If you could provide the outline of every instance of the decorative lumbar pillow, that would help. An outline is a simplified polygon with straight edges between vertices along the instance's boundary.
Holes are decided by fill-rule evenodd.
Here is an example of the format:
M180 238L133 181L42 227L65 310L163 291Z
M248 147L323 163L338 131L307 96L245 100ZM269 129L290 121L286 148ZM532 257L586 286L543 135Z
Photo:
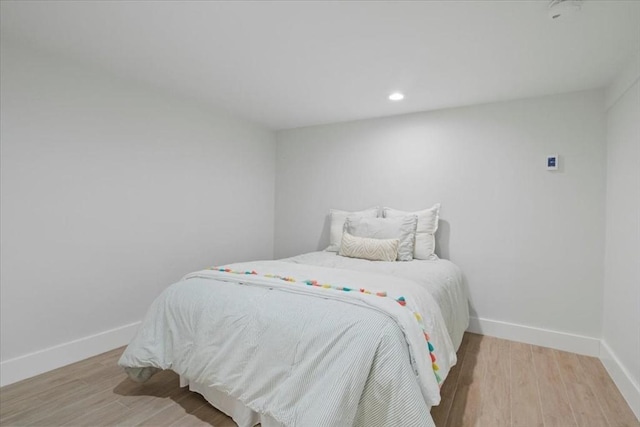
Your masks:
M375 261L396 261L399 239L382 239L366 238L353 236L347 232L343 232L339 255L347 257L365 259Z
M344 231L354 236L359 237L379 239L399 239L397 261L411 261L413 258L414 246L417 223L417 216L413 215L407 215L407 216L390 219L380 218L348 217L345 222Z
M436 203L432 208L414 212L401 211L386 207L382 210L385 218L394 218L403 217L407 215L416 215L418 219L416 232L415 245L413 256L416 259L426 260L433 259L437 259L435 252L435 233L438 227L440 203Z
M377 218L379 209L376 207L361 211L351 212L333 209L330 210L330 243L326 250L327 251L338 252L340 248L345 220L349 216L353 216Z

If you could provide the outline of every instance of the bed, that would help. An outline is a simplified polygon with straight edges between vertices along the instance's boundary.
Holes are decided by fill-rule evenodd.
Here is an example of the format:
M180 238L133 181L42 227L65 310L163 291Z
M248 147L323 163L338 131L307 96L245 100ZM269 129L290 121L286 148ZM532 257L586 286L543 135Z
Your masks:
M456 360L456 352L468 323L467 299L460 270L450 261L440 259L403 262L383 262L343 257L323 250L276 261L260 261L219 266L192 273L165 290L153 303L138 332L118 362L133 380L144 381L160 370L171 369L180 375L181 385L201 394L214 406L233 418L240 427L249 427L260 423L264 427L303 426L433 426L429 409L440 402L439 388Z

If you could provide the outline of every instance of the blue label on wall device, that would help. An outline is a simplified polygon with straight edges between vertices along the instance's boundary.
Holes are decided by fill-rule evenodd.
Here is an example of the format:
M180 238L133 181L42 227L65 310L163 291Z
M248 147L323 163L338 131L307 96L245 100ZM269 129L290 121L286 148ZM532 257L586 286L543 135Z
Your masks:
M555 167L556 165L556 158L554 157L548 157L547 162L547 166L550 167Z

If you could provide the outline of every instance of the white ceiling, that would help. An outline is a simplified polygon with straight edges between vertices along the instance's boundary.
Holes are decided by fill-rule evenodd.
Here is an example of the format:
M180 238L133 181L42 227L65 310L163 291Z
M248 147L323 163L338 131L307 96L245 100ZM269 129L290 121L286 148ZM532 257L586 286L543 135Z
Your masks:
M1 2L1 25L2 37L108 68L111 72L218 106L275 129L289 128L588 89L607 85L640 46L640 1L585 1L581 12L570 21L553 21L547 17L547 1L475 1L377 2L323 2L87 1ZM407 95L404 101L393 103L387 100L388 93L399 89Z

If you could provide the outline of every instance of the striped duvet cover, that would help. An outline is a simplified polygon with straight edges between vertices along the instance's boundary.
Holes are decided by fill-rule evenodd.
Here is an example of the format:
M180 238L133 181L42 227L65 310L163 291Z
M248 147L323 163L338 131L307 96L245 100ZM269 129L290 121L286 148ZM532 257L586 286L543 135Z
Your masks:
M387 275L279 261L260 261L218 267L193 273L166 289L154 302L136 336L119 361L133 379L144 380L159 369L173 369L186 381L204 385L237 400L252 410L283 426L433 426L429 408L439 403L439 385L455 362L455 351L438 306L426 289L415 282Z

